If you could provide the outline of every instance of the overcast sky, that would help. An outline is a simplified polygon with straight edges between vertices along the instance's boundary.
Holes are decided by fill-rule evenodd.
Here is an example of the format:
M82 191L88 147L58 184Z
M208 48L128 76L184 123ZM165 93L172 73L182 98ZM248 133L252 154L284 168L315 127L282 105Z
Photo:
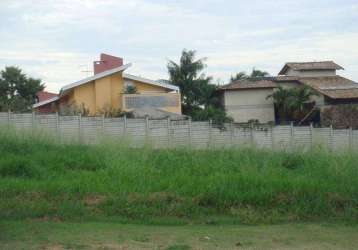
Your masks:
M345 68L340 74L358 81L358 0L298 0L294 1L280 0L252 0L248 1L234 0L104 0L31 0L0 0L0 69L8 65L18 65L30 76L41 78L46 84L48 90L57 91L64 85L88 76L88 70L92 70L92 61L97 59L101 52L124 57L125 63L132 62L133 66L128 72L152 79L167 78L166 64L168 59L177 60L183 48L198 50L198 57L207 57L207 74L222 82L227 82L230 76L239 71L249 71L254 67L268 71L272 75L276 74L286 61L333 60Z

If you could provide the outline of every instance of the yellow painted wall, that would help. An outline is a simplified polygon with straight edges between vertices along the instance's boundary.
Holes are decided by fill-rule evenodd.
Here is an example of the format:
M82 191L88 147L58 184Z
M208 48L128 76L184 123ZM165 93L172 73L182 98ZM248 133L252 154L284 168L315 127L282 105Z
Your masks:
M111 106L111 77L109 76L96 80L95 83L95 106L96 108L94 112L99 112L105 108L110 108Z
M122 109L122 106L121 95L123 91L123 81L122 74L115 74L111 76L111 105L116 109Z
M83 104L85 108L89 110L91 114L94 114L95 106L95 101L94 103L95 97L95 87L94 82L91 82L74 88L74 93L73 98L77 106L78 105L80 108Z
M67 96L68 98L68 103L72 103L75 102L74 91L73 89Z
M163 93L167 92L165 88L158 86L152 85L145 83L144 83L137 81L130 81L133 82L137 89L138 94L139 93L150 92L156 92Z

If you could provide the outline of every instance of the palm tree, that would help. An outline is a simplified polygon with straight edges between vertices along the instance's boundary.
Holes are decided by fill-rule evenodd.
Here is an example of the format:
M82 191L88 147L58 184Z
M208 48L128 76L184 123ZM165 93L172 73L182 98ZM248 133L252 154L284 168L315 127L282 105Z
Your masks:
M299 88L295 88L291 90L292 98L290 98L289 106L292 111L294 119L297 120L301 120L307 113L311 111L312 110L307 110L307 104L312 103L312 101L311 97L318 94L313 89L307 86L304 86Z
M279 114L280 119L286 120L289 117L290 113L290 103L292 103L292 90L283 88L282 86L279 86L274 92L273 94L267 96L267 99L272 98L274 102L276 107Z
M258 70L254 68L253 69L251 73L250 77L254 78L257 77L265 77L269 76L269 73L265 71Z
M182 110L185 115L191 116L193 120L211 119L217 123L221 123L228 120L225 110L221 106L221 100L218 92L216 91L218 86L211 83L213 78L206 76L202 72L206 65L204 64L205 58L195 59L196 51L192 50L184 50L183 49L179 64L173 61L169 61L167 67L170 79L170 83L177 85L180 89L182 100Z
M311 97L318 94L313 90L313 89L307 86L303 86L305 87L296 88L292 89L292 96L289 106L294 110L298 111L303 112L305 108L305 104L309 103L311 101Z
M247 72L242 71L238 73L237 72L235 76L231 76L230 81L233 82L239 80L247 79L249 76L245 73Z
M176 85L180 88L182 100L183 107L184 111L187 109L191 109L199 105L203 105L202 100L200 93L203 87L209 84L212 78L204 76L201 72L206 66L204 63L205 58L195 59L196 51L192 50L183 50L182 53L179 64L173 61L169 61L167 67L171 83Z
M279 115L279 118L283 120L291 119L292 120L300 120L311 110L307 110L307 105L311 100L312 95L318 95L313 89L307 86L296 88L286 89L280 86L270 95L266 97L273 99Z
M255 69L254 67L250 75L247 75L246 72L242 71L241 71L235 75L233 76L231 76L230 81L231 82L239 80L244 80L252 78L256 78L265 77L269 76L269 73L265 71ZM255 79L250 79L253 80Z

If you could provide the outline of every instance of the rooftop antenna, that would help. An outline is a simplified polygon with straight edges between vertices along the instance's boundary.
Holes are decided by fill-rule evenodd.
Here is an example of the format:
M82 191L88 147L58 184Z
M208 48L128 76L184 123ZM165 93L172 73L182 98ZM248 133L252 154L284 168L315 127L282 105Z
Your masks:
M82 70L80 70L80 72L86 74L86 77L88 77L92 75L93 74L93 70L90 70L88 66L89 65L80 65L79 68L85 68Z

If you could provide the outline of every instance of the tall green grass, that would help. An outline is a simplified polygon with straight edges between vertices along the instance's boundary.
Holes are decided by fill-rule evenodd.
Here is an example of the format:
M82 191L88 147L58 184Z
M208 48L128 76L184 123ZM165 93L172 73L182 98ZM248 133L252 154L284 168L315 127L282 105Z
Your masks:
M247 223L336 219L350 221L358 221L358 154L350 152L331 153L319 148L306 152L277 152L252 148L243 148L219 150L195 150L181 149L157 150L148 146L143 148L130 148L121 143L105 140L97 145L58 144L49 137L38 132L20 134L10 130L1 130L0 139L0 218L24 218L91 219L107 220L116 218L125 221L149 222L163 217L166 222L195 220L213 223L224 221L231 223Z

